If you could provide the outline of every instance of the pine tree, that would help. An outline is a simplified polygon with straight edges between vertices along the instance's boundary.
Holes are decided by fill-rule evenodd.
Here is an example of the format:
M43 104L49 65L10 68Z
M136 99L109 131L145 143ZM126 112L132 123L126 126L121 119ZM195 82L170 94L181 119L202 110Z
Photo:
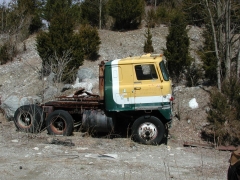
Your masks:
M72 0L47 0L46 4L44 8L44 19L45 19L50 22L51 22L52 19L59 14L62 10L63 9L65 9L65 7L68 7L67 11L68 9L68 11L72 10L70 8L72 4Z
M199 0L183 0L183 5L182 9L185 14L185 17L188 23L188 25L194 25L199 26L199 27L205 23L205 9L201 3L200 4Z
M166 45L167 49L164 49L164 54L166 58L170 75L171 75L178 83L181 78L184 72L188 66L190 66L192 60L190 56L189 55L189 49L188 51L189 45L189 39L187 34L186 25L183 16L179 14L179 15L175 16L171 21L171 26L169 29L169 33L167 37L167 41Z
M104 25L106 22L106 15L107 11L106 7L107 1L105 0L85 0L85 1L81 3L81 11L82 11L81 15L83 20L91 25L91 26L98 27L100 22L99 22L101 19L101 25ZM101 14L100 12L101 9Z
M144 0L109 0L109 15L115 18L115 28L120 29L128 29L137 28L137 26L141 23L141 19L144 12Z
M206 29L203 34L204 40L205 38L203 50L198 52L202 60L203 64L203 68L205 72L205 77L209 79L211 84L213 84L213 85L217 83L217 69L216 71L217 64L217 60L216 55L214 51L214 44L213 37L211 31L211 29L207 24Z
M150 28L148 28L145 35L144 35L146 39L145 43L144 44L144 52L146 53L150 53L154 52L154 49L152 45L152 35L150 31Z
M89 25L84 25L80 27L78 35L76 35L79 40L81 42L83 49L83 53L84 51L85 58L91 59L95 59L98 55L99 46L101 42L98 33L97 29Z
M83 60L83 51L81 43L77 40L73 32L73 27L74 23L71 12L70 7L67 0L60 0L55 2L52 6L53 7L52 12L50 19L51 20L49 28L49 32L44 32L40 33L37 37L37 49L39 54L42 59L42 65L44 73L48 73L53 72L58 75L57 80L60 81L70 80L71 76L70 72L74 73L74 70L82 64Z

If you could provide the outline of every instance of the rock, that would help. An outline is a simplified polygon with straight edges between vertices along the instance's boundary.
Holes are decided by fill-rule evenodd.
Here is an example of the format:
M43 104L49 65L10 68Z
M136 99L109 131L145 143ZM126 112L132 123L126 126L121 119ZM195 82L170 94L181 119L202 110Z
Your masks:
M92 69L88 68L81 68L78 70L77 77L78 78L80 82L84 79L90 79L94 78L94 71Z
M13 96L9 96L6 100L4 100L1 106L2 109L4 109L7 118L10 119L14 117L14 114L18 107L25 105L38 103L41 102L41 98L37 96L20 97L16 95L11 95Z
M52 98L55 97L58 91L58 89L57 88L53 86L49 86L49 87L45 89L43 97L44 97L44 101Z
M87 79L84 79L85 82L79 82L79 78L77 78L75 84L71 86L75 89L80 88L84 88L86 91L91 92L92 92L93 86L93 82L95 82Z
M50 144L53 144L51 143L55 140L52 138L47 138L47 142Z
M53 84L56 78L56 74L52 72L51 72L47 78L47 82L50 84Z

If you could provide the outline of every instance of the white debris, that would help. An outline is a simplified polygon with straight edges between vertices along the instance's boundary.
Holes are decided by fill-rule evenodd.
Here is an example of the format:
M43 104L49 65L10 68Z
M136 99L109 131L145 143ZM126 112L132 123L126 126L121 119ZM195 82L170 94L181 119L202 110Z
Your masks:
M39 150L39 148L38 147L34 147L33 150Z
M77 147L76 150L87 150L89 148L85 147Z
M10 141L13 141L11 142L17 143L19 141L16 139Z
M193 109L194 109L198 108L198 104L196 100L196 98L194 98L190 100L189 103L189 107Z

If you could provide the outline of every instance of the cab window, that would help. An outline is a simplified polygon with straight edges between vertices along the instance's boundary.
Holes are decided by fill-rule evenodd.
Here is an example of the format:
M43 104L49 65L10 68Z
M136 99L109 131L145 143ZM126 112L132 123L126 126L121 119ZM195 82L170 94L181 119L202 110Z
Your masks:
M135 65L135 71L137 79L138 80L147 80L158 79L158 78L155 67L153 64L146 64L142 65Z
M169 76L168 72L164 63L164 61L161 61L159 65L160 65L160 67L162 74L163 78L165 81L169 81Z

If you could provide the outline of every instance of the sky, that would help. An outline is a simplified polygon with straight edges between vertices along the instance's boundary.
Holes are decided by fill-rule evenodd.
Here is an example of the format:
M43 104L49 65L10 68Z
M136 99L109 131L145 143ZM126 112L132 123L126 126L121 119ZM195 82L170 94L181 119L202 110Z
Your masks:
M0 0L0 4L4 3L2 2L8 3L12 0Z

